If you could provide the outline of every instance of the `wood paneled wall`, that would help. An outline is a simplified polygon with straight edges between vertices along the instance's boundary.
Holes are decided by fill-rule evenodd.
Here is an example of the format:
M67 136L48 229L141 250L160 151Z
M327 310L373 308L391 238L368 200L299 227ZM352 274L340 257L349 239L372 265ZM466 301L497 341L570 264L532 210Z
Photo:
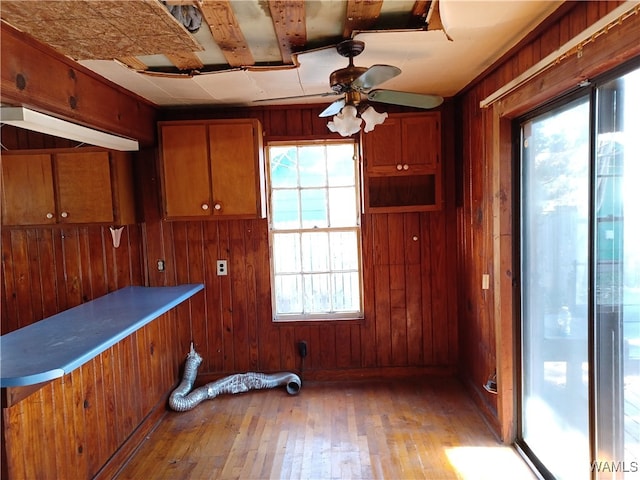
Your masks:
M269 267L268 227L266 220L162 222L159 218L158 188L144 190L146 220L144 227L151 285L166 285L185 282L203 282L207 288L201 304L192 303L190 327L197 349L205 358L199 374L209 376L251 370L264 371L303 370L306 378L342 378L367 375L406 375L428 372L452 372L457 362L457 344L455 247L456 243L453 138L444 139L445 190L446 206L442 212L398 214L365 214L362 219L365 307L365 319L360 321L273 323L271 317L271 293ZM275 139L336 138L326 128L326 120L317 116L323 106L290 108L268 108L225 111L165 111L163 119L247 117L260 118L266 133L265 142ZM142 178L157 179L156 156L147 155L140 167ZM215 259L229 260L229 276L218 277L215 272ZM303 364L297 353L297 341L307 340L308 355ZM443 110L443 131L452 121L452 108ZM156 259L165 259L165 272L154 271Z
M450 373L457 362L456 280L453 139L444 139L445 209L440 212L404 214L364 214L362 221L365 307L366 319L359 321L318 323L274 324L271 320L271 299L267 221L165 222L161 220L156 150L144 150L136 160L137 194L146 222L125 228L120 249L113 249L107 227L83 227L3 228L2 235L3 282L2 331L6 333L127 285L171 285L188 282L204 282L206 294L192 301L187 317L181 320L204 359L200 374L216 376L249 370L270 371L302 369L295 344L302 339L308 342L309 354L304 363L305 374L319 378L388 374L411 374L426 370ZM185 116L259 116L270 139L330 137L325 120L317 117L321 107L302 107L294 109L271 108L228 113L188 112ZM11 148L33 148L34 144L48 145L42 138L14 133L5 137ZM218 278L214 266L216 258L228 258L230 275ZM443 127L452 123L451 108L443 110ZM155 269L158 258L166 261L164 273Z
M103 226L76 226L2 229L2 313L1 330L3 334L28 325L128 285L144 285L141 238L139 225L130 225L123 230L120 248L113 248L109 227Z
M566 43L624 2L568 2L539 30L529 36L502 61L457 98L457 111L461 112L457 126L461 150L459 177L462 186L458 219L459 234L458 277L458 308L460 331L460 372L477 402L505 441L512 441L515 433L515 400L516 396L515 373L518 363L515 345L517 334L517 315L513 312L514 298L518 284L512 251L513 246L518 240L513 231L513 215L517 214L513 202L511 130L512 119L576 87L580 81L601 73L639 54L640 15L633 15L584 47L580 58L575 53L553 66L522 89L517 89L489 108L481 109L479 103ZM499 396L488 394L481 386L497 368ZM489 291L481 288L483 274L489 274L491 279Z
M162 413L168 393L174 385L185 356L184 344L189 342L179 327L179 307L163 315L72 372L45 385L23 400L3 409L3 449L7 449L3 468L10 479L75 479L110 478L153 425L153 421L147 421L146 431L135 431L155 409ZM115 457L110 457L129 439L128 450L120 450ZM131 441L132 433L137 441Z

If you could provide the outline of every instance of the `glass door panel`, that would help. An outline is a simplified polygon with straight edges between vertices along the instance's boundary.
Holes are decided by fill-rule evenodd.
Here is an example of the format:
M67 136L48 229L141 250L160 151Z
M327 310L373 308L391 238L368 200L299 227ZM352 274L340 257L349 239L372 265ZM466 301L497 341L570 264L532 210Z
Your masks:
M594 466L599 478L636 478L640 473L640 114L640 69L599 86L596 91L596 100L595 191L595 293L596 435L596 456Z
M588 346L589 218L589 137L589 99L584 97L548 114L534 118L522 125L523 144L521 206L522 346L522 389L521 436L526 446L542 465L557 478L588 478L590 463Z

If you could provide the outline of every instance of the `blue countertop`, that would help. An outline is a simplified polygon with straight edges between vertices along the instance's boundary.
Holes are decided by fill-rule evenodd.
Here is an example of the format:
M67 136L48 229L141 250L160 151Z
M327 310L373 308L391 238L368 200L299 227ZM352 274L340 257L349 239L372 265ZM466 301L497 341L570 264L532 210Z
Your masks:
M204 288L203 284L188 284L169 287L150 287L132 286L121 289L52 316L33 324L9 333L0 337L0 387L12 387L32 385L61 377L82 365Z

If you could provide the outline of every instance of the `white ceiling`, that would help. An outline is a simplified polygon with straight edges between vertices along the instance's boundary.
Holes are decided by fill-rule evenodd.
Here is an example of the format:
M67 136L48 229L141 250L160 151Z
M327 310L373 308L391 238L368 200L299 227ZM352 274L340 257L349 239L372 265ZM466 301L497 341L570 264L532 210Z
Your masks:
M478 0L440 0L438 6L443 29L389 29L351 32L351 37L365 42L365 51L354 59L357 66L368 67L375 64L395 65L403 71L400 75L376 87L418 93L453 96L502 56L563 3L559 1L507 0L484 1ZM264 101L268 99L330 92L329 77L331 71L347 66L347 60L336 53L335 46L328 46L293 54L293 65L262 65L258 60L254 66L222 68L214 72L191 75L167 75L136 70L118 60L78 59L81 64L159 106L213 105L244 106L295 103L330 103L335 98L315 97L300 99ZM270 59L280 54L274 44L274 27L268 11L260 0L232 0L231 4L240 27L256 59ZM346 1L338 0L304 2L306 21L307 39L311 45L315 38L336 38L342 34ZM193 37L204 49L196 54L206 63L224 63L217 45L204 21L203 26ZM385 0L382 13L411 9L418 1ZM162 61L163 56L144 56L147 65ZM19 19L11 22L18 28Z

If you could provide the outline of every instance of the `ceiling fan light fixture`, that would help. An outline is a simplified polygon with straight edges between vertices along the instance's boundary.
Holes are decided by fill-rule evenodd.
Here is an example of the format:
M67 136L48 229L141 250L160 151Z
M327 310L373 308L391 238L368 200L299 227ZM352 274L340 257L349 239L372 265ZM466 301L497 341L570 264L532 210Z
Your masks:
M383 123L388 116L387 112L380 113L375 110L372 106L368 106L360 115L365 123L364 132L367 133L374 130L375 126Z
M339 133L343 137L351 136L359 131L363 120L357 116L357 108L352 105L346 105L338 114L333 117L333 120L328 122L327 125L330 131Z

